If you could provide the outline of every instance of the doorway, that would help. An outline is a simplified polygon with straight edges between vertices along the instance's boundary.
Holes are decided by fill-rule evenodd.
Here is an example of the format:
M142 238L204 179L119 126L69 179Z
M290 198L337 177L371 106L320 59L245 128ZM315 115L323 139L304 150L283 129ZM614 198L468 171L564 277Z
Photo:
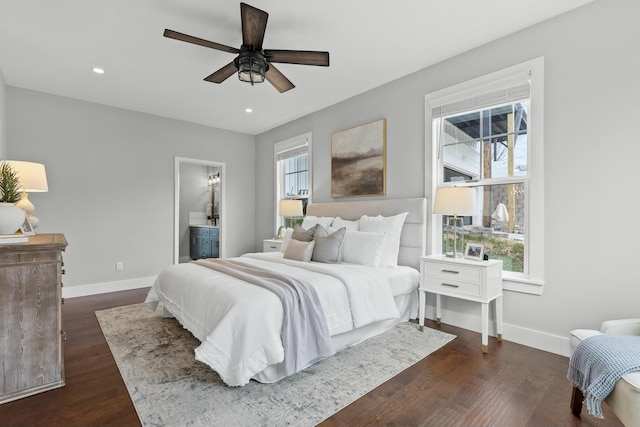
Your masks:
M226 175L226 165L222 162L179 157L175 157L174 170L174 264L190 261L190 225L205 225L218 228L219 257L224 257L226 253L225 234L225 219L226 205L225 201Z

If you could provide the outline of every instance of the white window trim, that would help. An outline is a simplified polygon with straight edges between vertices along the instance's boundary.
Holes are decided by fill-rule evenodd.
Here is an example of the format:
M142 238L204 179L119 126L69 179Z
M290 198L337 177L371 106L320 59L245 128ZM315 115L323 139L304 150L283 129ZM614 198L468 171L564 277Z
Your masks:
M530 84L530 115L532 119L528 129L529 140L528 149L528 178L529 182L528 195L528 214L525 225L527 230L528 246L528 274L524 275L505 271L503 275L503 289L506 290L538 295L542 295L544 284L544 185L544 58L541 57L425 95L425 154L431 154L432 175L425 174L425 192L430 190L433 195L437 186L437 181L434 176L438 163L438 144L433 144L435 129L432 129L432 109L437 106L451 103L478 96L496 89L509 87L528 78ZM430 235L427 245L428 254L440 252L437 242L441 232L441 216L432 216ZM429 164L427 158L424 164Z
M312 203L313 188L312 179L313 175L312 170L312 132L307 132L307 133L282 141L278 142L274 144L274 185L275 193L274 220L275 230L277 230L279 226L278 220L280 216L279 213L279 185L278 154L301 147L306 145L308 152L308 181L309 193L308 202Z

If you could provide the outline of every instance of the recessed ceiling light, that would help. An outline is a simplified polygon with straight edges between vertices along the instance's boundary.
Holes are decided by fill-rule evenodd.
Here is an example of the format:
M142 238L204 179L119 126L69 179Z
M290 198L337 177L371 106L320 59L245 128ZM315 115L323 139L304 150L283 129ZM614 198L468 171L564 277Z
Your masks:
M95 67L92 69L94 73L99 74L103 74L105 73L104 69L97 67Z
M245 111L247 113L252 113L253 111L254 110L250 108L246 108Z

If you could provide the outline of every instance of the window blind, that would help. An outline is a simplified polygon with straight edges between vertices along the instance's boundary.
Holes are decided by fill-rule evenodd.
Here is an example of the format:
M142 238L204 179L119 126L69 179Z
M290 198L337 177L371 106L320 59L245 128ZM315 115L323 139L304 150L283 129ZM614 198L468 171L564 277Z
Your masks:
M530 94L530 85L527 81L527 83L503 89L493 91L468 98L432 107L432 118L436 118L478 109L496 104L513 102L519 100L529 98Z
M283 151L276 152L276 160L281 161L279 160L284 160L301 155L308 153L308 143L304 141L304 145L290 148Z

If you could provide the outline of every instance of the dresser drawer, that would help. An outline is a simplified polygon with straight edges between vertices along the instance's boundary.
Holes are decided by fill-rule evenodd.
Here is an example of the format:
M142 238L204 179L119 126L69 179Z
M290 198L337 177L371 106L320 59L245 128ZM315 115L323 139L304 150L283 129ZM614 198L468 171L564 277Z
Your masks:
M450 264L452 263L445 263L429 262L424 264L424 272L429 281L433 279L438 280L462 281L469 282L476 284L479 284L481 280L481 269L469 266Z
M479 284L476 284L451 280L447 281L446 279L430 277L428 277L426 286L423 288L428 292L433 292L445 295L449 294L473 296L474 297L481 297L481 288Z

